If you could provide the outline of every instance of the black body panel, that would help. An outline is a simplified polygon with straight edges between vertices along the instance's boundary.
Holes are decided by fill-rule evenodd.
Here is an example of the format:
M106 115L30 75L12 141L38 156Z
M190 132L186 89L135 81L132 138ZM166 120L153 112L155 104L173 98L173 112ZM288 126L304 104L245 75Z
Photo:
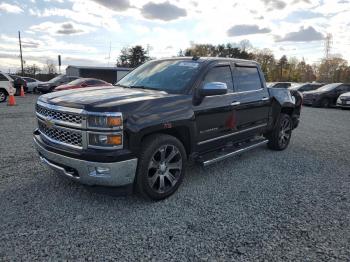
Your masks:
M33 137L49 150L77 158L105 162L119 161L138 156L142 145L142 140L148 135L155 133L165 133L173 135L183 142L189 156L200 154L225 146L230 141L236 142L243 141L257 135L261 135L273 128L277 118L283 110L287 110L297 123L300 115L300 107L292 97L288 89L267 89L259 64L249 61L220 58L201 59L202 67L190 89L185 90L183 94L171 94L161 91L134 88L110 87L96 87L56 92L42 96L38 99L45 103L61 106L81 109L91 112L122 112L123 116L124 133L125 141L123 150L105 151L97 150L67 150L47 141L43 141L37 133ZM232 71L233 90L223 95L203 97L198 97L198 91L202 86L202 82L209 69L218 65L229 65ZM260 87L253 91L244 92L236 90L239 83L234 74L236 66L244 66L257 68L261 81ZM190 58L178 58L186 61ZM298 92L294 96L299 97Z

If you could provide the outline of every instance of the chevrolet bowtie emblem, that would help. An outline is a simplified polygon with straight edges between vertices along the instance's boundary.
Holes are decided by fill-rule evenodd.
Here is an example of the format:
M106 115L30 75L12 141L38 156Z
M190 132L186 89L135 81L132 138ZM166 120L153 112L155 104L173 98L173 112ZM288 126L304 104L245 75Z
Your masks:
M52 128L54 125L55 124L52 117L48 117L45 119L45 123L48 128Z

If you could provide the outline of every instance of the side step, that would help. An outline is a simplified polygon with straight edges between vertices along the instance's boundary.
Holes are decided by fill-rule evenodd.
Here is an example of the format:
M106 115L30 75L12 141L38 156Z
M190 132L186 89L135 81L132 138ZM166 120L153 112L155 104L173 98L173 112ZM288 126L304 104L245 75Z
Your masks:
M248 151L268 143L268 140L264 139L259 139L261 140L256 140L249 142L247 142L242 145L237 147L233 147L229 149L224 150L217 152L212 152L200 157L198 160L203 166L207 166L215 163L228 158Z

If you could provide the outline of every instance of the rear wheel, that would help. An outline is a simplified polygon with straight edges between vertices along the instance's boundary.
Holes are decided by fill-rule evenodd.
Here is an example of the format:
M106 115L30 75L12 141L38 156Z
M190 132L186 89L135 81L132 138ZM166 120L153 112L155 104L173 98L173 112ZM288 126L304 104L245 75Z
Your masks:
M5 102L7 98L7 94L4 90L0 90L0 103L3 102Z
M179 140L172 136L162 134L158 135L153 135L147 138L144 142L142 151L140 156L137 170L136 185L138 191L143 195L154 200L161 200L173 194L178 188L182 182L185 171L184 171L186 159L186 153L183 145Z
M268 146L270 148L276 150L283 150L287 148L289 144L291 138L292 132L292 120L290 116L286 114L281 113L276 125L275 129L271 131L272 132L267 135L268 141L269 139Z

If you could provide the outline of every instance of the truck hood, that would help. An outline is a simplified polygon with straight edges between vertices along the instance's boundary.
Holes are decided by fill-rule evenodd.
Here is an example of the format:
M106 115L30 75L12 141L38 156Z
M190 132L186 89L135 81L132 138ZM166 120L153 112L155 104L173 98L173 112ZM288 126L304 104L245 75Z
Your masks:
M162 91L124 88L111 86L101 86L99 87L94 87L81 89L60 91L43 95L39 97L39 101L60 106L70 107L96 111L102 110L125 104L146 100L158 99L164 97L175 96Z

